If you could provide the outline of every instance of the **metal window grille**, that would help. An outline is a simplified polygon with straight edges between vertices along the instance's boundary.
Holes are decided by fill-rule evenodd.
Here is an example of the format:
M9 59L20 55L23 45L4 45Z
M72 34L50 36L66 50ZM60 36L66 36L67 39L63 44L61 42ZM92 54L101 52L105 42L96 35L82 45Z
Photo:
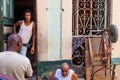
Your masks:
M79 76L84 76L85 72L85 38L88 37L100 37L102 33L98 32L104 28L108 29L110 24L110 4L111 4L110 0L73 0L72 3L72 63L75 70L77 72Z

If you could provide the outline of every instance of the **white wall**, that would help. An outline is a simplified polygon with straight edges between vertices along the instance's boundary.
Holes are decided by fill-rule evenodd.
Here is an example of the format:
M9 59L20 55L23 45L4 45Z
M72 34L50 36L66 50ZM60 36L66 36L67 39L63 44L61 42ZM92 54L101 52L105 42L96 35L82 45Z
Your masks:
M72 0L62 0L62 6L64 10L62 14L62 59L71 59L72 53Z
M47 12L48 4L48 0L36 0L37 21L37 45L38 49L37 47L38 59L40 61L49 61L50 59L49 60L48 49L48 10ZM72 53L72 0L62 0L62 6L64 10L62 13L62 42L61 40L62 44L61 59L71 59Z
M36 7L37 11L36 9L37 13L37 46L38 60L40 61L44 61L49 60L47 58L49 57L47 56L48 50L48 17L46 7L47 9L47 4L48 0L36 0Z
M117 26L119 33L119 37L117 43L112 44L113 49L112 52L112 58L120 58L120 0L112 0L113 4L112 2L112 24L115 24ZM116 80L120 80L119 71L120 73L120 65L117 65L115 70L115 74Z
M120 50L119 52L120 48L120 0L113 0L112 3L113 1L112 6L112 24L115 24L117 26L119 35L118 40L116 43L112 44L112 46L114 49L112 51L112 57L119 57L120 59L120 52L119 54Z

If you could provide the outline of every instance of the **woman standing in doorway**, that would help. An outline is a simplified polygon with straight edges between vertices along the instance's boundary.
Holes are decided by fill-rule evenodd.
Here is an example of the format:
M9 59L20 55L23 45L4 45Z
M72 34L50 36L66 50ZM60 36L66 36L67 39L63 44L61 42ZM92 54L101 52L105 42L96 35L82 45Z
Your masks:
M29 45L29 42L32 36L32 42L31 46L32 44L30 52L32 54L34 54L35 48L35 22L33 20L32 15L32 11L30 9L26 9L28 10L25 10L24 16L24 20L20 20L14 24L14 33L17 33L16 29L18 28L16 27L20 27L18 33L18 35L20 35L22 39L23 43L22 50L21 48L20 54L26 56L27 50L27 45Z

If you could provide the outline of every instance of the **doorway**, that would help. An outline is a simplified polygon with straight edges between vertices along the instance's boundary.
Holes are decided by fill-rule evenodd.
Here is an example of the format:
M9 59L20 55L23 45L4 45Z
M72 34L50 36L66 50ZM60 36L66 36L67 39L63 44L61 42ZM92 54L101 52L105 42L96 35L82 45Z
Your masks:
M14 18L15 22L24 18L24 11L27 9L31 9L33 13L34 19L36 22L36 7L35 3L36 5L36 0L15 0L14 5Z
M23 20L24 18L24 11L27 9L31 9L33 13L33 18L35 19L33 19L35 22L36 24L36 0L14 0L14 22L17 22L19 20ZM33 70L33 74L36 75L37 75L37 57L36 50L37 52L36 48L37 50L36 46L35 48L36 52L35 50L35 55L33 55L29 54L30 49L29 48L27 52L27 56L30 60L32 65Z

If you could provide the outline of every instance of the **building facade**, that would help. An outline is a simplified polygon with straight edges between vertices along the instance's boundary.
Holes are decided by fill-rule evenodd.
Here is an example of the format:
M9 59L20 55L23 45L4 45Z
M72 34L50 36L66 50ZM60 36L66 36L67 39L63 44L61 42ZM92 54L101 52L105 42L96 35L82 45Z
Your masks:
M20 19L22 19L23 10L30 8L33 12L33 13L37 28L36 31L37 36L36 45L36 54L37 54L36 58L38 62L38 68L40 76L44 77L43 76L41 72L42 68L40 67L45 67L50 63L54 64L55 65L59 66L59 64L66 61L72 65L75 65L75 70L76 70L78 74L85 74L83 70L83 73L80 73L82 68L76 65L80 65L85 62L85 55L83 54L79 54L79 60L75 58L77 56L73 56L79 53L84 53L83 47L81 47L83 42L85 42L85 38L89 36L90 34L89 30L95 30L99 28L100 31L103 28L109 28L110 24L114 24L118 26L118 31L120 25L119 20L120 16L118 8L119 6L120 1L118 0L68 0L31 0L33 1L27 0L0 0L1 7L0 16L1 27L0 28L0 47L1 51L5 50L6 48L6 43L7 35L12 32L12 28L13 23ZM119 38L117 42L118 43L111 44L114 49L112 52L112 58L119 58L119 42L120 44ZM93 10L91 8L96 6L97 3L99 7ZM74 57L76 61L78 60L78 63L73 64L75 63L73 61ZM92 33L92 37L96 37L96 33L94 36ZM90 6L94 4L96 4L94 6ZM45 69L47 69L51 66L49 66ZM47 74L42 73L46 76ZM117 72L119 70L119 66L118 68ZM90 26L94 26L95 27L90 27ZM97 18L96 16L95 14L97 14ZM75 42L77 41L78 43ZM46 65L43 64L45 63Z

